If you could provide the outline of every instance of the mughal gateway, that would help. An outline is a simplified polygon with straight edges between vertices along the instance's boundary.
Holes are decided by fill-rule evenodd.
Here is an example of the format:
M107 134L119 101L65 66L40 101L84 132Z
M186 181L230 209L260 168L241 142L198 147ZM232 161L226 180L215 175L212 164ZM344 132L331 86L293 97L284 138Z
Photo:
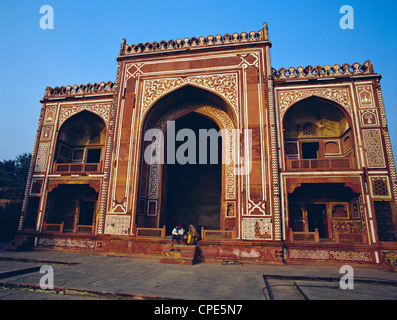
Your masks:
M45 88L17 237L9 246L16 248L30 245L93 252L116 252L132 256L158 255L162 262L187 263L232 259L260 263L343 262L367 264L381 264L383 250L397 250L396 223L397 178L380 83L381 78L370 61L339 64L273 69L270 59L271 44L266 22L259 31L188 38L133 45L122 39L115 82ZM186 228L192 223L201 236L191 255L174 257L168 252L171 230L180 222ZM217 132L216 147L203 144L203 132ZM197 143L186 146L186 140L195 138Z

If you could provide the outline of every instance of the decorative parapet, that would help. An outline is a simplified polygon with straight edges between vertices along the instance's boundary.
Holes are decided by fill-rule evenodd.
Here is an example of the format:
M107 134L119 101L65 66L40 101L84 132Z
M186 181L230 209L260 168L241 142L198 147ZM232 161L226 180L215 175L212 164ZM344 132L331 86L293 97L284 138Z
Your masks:
M304 68L300 66L297 68L291 67L287 69L281 67L278 71L273 68L273 75L275 80L289 80L293 79L295 80L304 79L329 78L346 77L360 75L365 75L374 74L373 66L369 60L361 64L356 62L351 65L347 63L340 65L336 64L332 66L328 65L322 66L318 66L314 67L310 65Z
M70 86L64 86L52 88L50 87L46 87L44 97L44 99L49 98L63 97L82 96L96 94L114 93L115 87L113 82L109 81L105 83L105 82L90 84L83 85L85 84Z
M206 47L249 43L261 41L268 41L266 36L263 35L263 29L257 32L256 31L237 33L221 35L219 33L215 36L210 35L206 37L202 36L198 38L194 37L188 38L165 41L158 42L156 41L152 43L147 42L144 44L140 43L137 45L134 44L130 45L125 44L125 40L124 38L121 47L120 56L126 55L130 55L153 52L164 52L172 50L191 48L199 48Z

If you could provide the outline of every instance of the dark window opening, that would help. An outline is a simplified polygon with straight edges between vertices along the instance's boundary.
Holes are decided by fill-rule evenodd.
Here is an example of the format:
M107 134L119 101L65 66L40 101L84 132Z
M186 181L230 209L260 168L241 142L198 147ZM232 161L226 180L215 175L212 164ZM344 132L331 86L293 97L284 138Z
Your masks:
M326 216L326 205L324 204L314 204L308 203L307 205L308 223L309 232L314 232L316 228L317 229L319 233L319 237L322 238L328 238L327 229L327 225L326 227L324 216Z
M304 142L306 143L302 143L302 158L305 159L315 159L319 158L319 142Z
M80 206L79 225L90 226L93 224L93 218L95 206L95 202L93 201L81 201Z
M87 149L87 154L86 163L98 163L100 162L101 150L102 149Z
M377 222L378 232L378 236L380 241L396 241L396 235L392 218L391 206L389 201L374 201L375 211Z

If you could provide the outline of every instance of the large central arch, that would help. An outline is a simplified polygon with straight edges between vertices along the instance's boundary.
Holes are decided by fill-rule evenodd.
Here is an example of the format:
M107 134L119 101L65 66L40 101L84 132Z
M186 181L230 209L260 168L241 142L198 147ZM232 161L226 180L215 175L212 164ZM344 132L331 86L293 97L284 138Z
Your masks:
M198 226L204 226L208 228L225 229L225 222L227 202L236 200L237 179L234 173L234 151L236 150L233 132L236 126L233 120L234 115L232 110L225 101L215 94L205 90L190 86L186 86L169 94L158 101L150 110L142 124L141 145L141 156L139 178L139 189L135 224L139 227L150 227L157 228L167 224L167 233L175 221L166 212L171 210L169 204L167 210L167 197L170 203L170 195L169 182L167 185L167 169L165 156L166 146L167 128L168 123L174 121L178 122L188 118L195 119L207 119L207 123L212 122L212 127L220 132L222 143L221 158L223 163L219 166L221 182L220 180L219 203L218 208L214 209L218 211L217 217L218 221L207 223L197 217L190 219ZM150 164L146 163L144 154L148 149L155 160ZM151 129L156 129L155 133L150 141L145 141L145 134ZM201 212L196 208L190 212ZM190 120L191 128L195 120ZM189 126L189 120L183 124ZM186 219L185 224L190 223ZM207 211L206 217L210 216ZM180 219L180 215L175 216Z

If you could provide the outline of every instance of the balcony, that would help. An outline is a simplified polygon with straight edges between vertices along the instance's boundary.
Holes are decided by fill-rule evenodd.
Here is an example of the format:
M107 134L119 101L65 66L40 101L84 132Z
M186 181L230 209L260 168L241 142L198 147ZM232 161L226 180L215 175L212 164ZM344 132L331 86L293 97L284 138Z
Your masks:
M355 157L350 157L348 158L333 158L311 159L292 159L286 158L286 170L291 171L320 171L333 170L331 171L340 170L352 170L356 168L355 161Z
M54 166L54 173L61 174L75 174L92 173L90 174L97 173L101 173L101 169L102 169L101 163L55 163Z

